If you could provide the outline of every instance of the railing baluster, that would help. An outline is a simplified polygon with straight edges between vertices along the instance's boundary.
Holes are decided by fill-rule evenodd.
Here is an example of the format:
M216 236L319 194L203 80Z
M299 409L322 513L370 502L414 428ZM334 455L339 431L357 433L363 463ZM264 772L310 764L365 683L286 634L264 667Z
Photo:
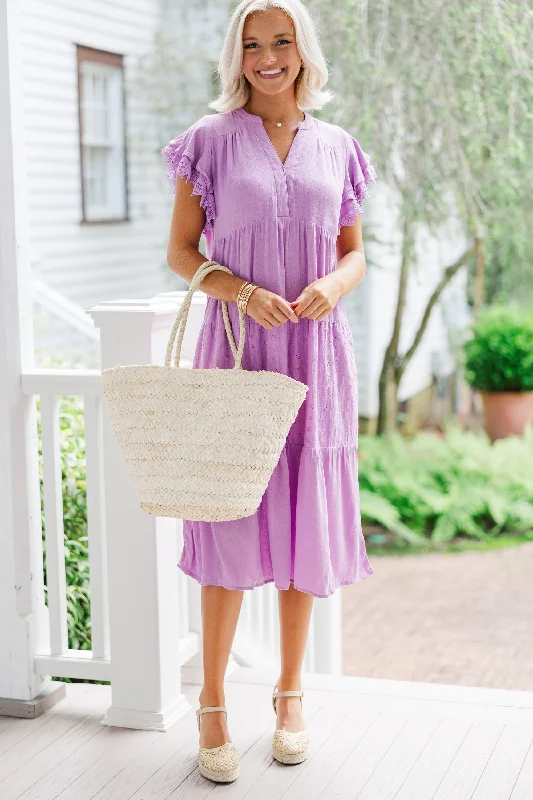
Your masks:
M273 655L278 662L280 661L279 620L279 603L278 592L273 583L272 585L270 603L274 641L272 644Z
M258 587L253 591L255 603L254 623L254 631L258 641L264 643L265 648L268 648L268 641L265 641L265 628L263 622L263 611L265 586Z
M64 536L62 482L62 471L60 447L59 403L56 395L42 394L40 399L43 465L43 484L46 554L46 576L50 629L50 650L52 655L61 655L67 652L68 646Z
M190 629L189 597L188 584L189 579L176 565L178 572L178 588L180 608L179 624L180 630L180 637L185 637L189 635ZM182 520L176 520L176 529L178 540L178 552L180 555L183 547L183 527Z
M277 591L273 585L274 584L266 584L263 590L265 594L263 604L263 624L264 638L270 651L273 652L275 648L275 619L272 614L272 593Z
M310 621L308 639L304 661L304 670L313 672L315 664L315 646L316 642L315 635L315 617L316 599Z
M107 575L105 509L105 492L103 450L102 410L100 397L86 393L84 397L84 412L86 455L87 506L91 604L91 649L95 658L108 658L110 651L109 641Z

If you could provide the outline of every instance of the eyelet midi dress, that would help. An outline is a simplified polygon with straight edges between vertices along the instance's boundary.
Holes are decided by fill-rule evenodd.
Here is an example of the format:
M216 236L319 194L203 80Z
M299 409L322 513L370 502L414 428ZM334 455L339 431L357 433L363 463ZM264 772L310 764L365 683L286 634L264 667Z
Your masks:
M256 513L233 521L214 522L183 520L183 547L178 567L201 584L243 590L273 582L278 589L294 588L318 597L327 597L342 585L356 583L372 574L361 526L358 481L358 428L357 377L352 336L342 296L332 311L321 321L304 317L267 330L247 314L242 368L252 370L273 370L290 376L309 386ZM229 268L236 275L293 301L312 282L332 272L337 266L336 242L341 226L353 224L368 193L368 184L376 178L374 167L353 136L340 127L305 113L283 164L259 116L240 109L203 116L162 150L170 178L183 177L192 184L192 195L199 195L206 219L204 229L207 257ZM235 363L224 326L221 301L207 296L205 313L195 349L193 368L233 368ZM228 302L228 315L237 342L239 329L238 304Z

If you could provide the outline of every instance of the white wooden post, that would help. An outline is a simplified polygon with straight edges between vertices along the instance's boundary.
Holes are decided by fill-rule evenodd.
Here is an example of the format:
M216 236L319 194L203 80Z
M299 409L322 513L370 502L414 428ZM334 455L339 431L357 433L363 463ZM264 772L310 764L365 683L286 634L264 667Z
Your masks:
M103 412L104 460L108 559L108 587L111 659L112 704L101 723L106 725L165 730L188 711L190 706L181 692L180 667L180 611L178 579L178 539L175 519L155 517L140 510L124 458L112 431L107 405L104 397ZM102 369L118 365L164 363L167 341L184 292L162 294L149 301L136 300L102 303L89 310L100 331ZM205 309L205 296L195 296L190 312L180 360L191 359Z
M318 598L314 600L313 615L313 631L314 653L312 671L320 673L327 673L341 676L343 668L343 642L342 619L342 591L340 587L333 595L327 598Z
M22 95L17 34L16 0L0 0L0 389L0 714L29 717L36 716L65 695L65 684L35 672L34 654L41 649L48 635L48 615L44 600L41 517L40 508L36 412L34 398L22 393L21 374L33 366L33 336L30 268L26 254L27 234L27 203L22 115L19 103Z

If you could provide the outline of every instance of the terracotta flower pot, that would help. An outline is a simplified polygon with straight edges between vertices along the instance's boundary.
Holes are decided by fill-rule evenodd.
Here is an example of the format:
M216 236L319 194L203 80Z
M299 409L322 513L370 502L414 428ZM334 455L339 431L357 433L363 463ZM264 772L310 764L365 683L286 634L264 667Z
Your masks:
M491 441L515 435L522 435L528 422L533 422L533 391L525 392L481 392L484 411L485 429Z

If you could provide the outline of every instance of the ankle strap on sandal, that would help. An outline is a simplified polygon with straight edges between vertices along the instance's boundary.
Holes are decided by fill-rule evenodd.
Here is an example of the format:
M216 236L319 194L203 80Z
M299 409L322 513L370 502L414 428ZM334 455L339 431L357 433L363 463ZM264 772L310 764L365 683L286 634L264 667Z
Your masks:
M275 701L277 697L281 697L292 696L303 698L304 692L300 690L295 690L277 691L277 685L276 685L273 692L272 697L272 702L274 710L277 713L276 705Z
M211 706L201 707L196 710L198 728L200 731L200 718L202 714L208 712L212 712L223 711L227 714L227 710L224 704L221 706Z

